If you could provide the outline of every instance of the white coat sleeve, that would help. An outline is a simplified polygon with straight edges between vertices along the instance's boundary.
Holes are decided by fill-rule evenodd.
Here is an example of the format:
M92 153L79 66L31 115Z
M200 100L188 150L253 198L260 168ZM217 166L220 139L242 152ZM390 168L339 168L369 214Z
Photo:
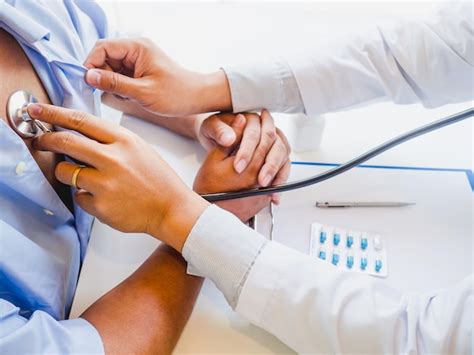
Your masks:
M474 100L474 23L472 2L455 2L443 7L433 17L415 20L400 19L393 25L381 25L362 35L326 47L309 43L304 51L295 55L282 55L283 59L238 67L223 68L229 80L234 111L248 111L266 108L272 111L285 112L305 111L308 115L348 109L379 100L390 100L399 104L409 104L419 102L429 108L451 103Z
M390 287L382 280L366 275L340 270L327 263L298 252L277 243L267 244L257 258L247 278L240 295L236 311L252 322L273 334L298 352L404 354L428 353L463 354L472 353L474 290L474 279L472 275L448 289L422 293L402 293Z
M212 280L239 314L276 336L298 352L311 353L357 352L366 353L468 353L472 352L473 306L474 300L472 276L444 291L405 294L391 288L382 280L368 276L340 270L327 263L296 251L274 242L267 242L264 237L244 225L233 215L215 206L209 206L197 222L183 247L183 255L188 262L188 272L206 277Z

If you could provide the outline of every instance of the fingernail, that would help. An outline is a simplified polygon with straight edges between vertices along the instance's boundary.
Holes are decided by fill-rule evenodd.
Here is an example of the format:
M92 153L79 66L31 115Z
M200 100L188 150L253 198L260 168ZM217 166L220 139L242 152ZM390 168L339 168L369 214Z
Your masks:
M239 173L243 172L246 167L246 161L243 159L239 160L235 166L236 171Z
M280 194L273 194L272 197L272 201L275 205L279 205L281 200L281 198Z
M236 117L236 122L234 123L238 126L240 126L244 124L245 123L245 119L244 115L240 114L239 113Z
M219 140L222 145L229 145L233 143L234 137L231 133L227 132L223 132L225 133L222 133Z
M269 185L272 179L272 176L268 174L268 175L265 176L263 180L263 185L264 187Z
M86 76L87 82L91 85L96 86L100 84L100 72L94 69L90 69L92 70L88 70Z
M36 118L34 117L39 117L42 111L42 107L40 105L36 104L29 104L27 108L28 113L31 117Z

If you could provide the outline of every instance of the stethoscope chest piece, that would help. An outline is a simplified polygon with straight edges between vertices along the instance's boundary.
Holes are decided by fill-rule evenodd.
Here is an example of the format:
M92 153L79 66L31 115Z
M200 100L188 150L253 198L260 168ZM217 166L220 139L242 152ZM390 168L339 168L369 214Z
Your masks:
M22 138L32 138L36 136L41 132L50 132L50 130L40 121L32 119L27 112L27 108L29 104L38 102L36 98L31 94L25 91L17 91L10 95L8 100L6 110L8 123L15 132Z

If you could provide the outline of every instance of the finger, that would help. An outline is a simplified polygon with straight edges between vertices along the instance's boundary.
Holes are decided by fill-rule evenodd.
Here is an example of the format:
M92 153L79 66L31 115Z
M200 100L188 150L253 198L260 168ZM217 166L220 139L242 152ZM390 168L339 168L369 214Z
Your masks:
M276 176L272 183L272 185L280 185L285 183L288 179L289 175L291 171L291 163L289 159L287 159L287 160ZM272 194L272 202L278 205L280 203L281 199L281 194L279 193L275 193L277 194Z
M134 78L118 73L107 70L97 69L91 69L87 71L85 79L88 84L101 90L125 97L132 97L142 90L144 83L142 79Z
M256 148L260 141L261 128L260 125L260 119L258 115L254 114L247 114L246 117L247 124L244 129L242 138L239 149L236 155L234 163L234 168L238 174L244 171L251 160Z
M75 195L75 199L77 204L85 211L91 215L95 216L98 214L97 213L94 202L94 197L90 192L83 190L78 190Z
M236 138L234 131L229 124L226 123L221 120L218 115L214 115L204 120L201 126L201 132L204 137L213 141L218 145L225 147L229 147L235 142Z
M287 182L289 176L291 171L291 162L288 158L285 163L279 171L276 176L272 183L272 185L280 185L286 182Z
M84 167L79 172L77 176L76 185L78 189L83 189L93 193L100 190L103 185L98 171L94 168ZM80 166L69 162L63 161L58 164L55 169L55 176L61 183L72 186L72 182L73 176L76 171Z
M213 159L223 160L229 157L236 148L242 137L245 126L246 120L243 114L237 114L231 124L230 128L236 137L235 143L228 147L216 147L210 154L213 155Z
M114 123L106 122L94 116L81 111L68 109L51 105L43 104L30 104L27 109L29 114L32 118L36 119L69 129L76 131L92 139L105 143L110 143L117 140L120 134L120 127Z
M144 40L136 39L131 40L129 39L110 39L97 41L95 45L87 57L84 63L84 66L90 69L95 68L104 68L106 64L117 67L117 62L120 62L124 66L128 68L133 68L139 56L140 46L144 44Z
M287 149L281 139L277 139L266 156L264 164L260 170L258 177L258 181L260 185L265 187L269 185L274 179L279 170L281 169L288 159Z
M87 138L78 135L71 132L61 131L63 132L56 132L44 134L39 136L33 140L33 145L34 149L42 151L49 151L66 155L74 159L92 166L98 167L105 158L103 151L103 146L96 142Z
M259 144L253 156L251 163L253 169L260 169L264 163L267 155L274 144L277 137L276 130L272 116L265 110L263 110L261 118L262 122L262 128L260 140Z
M291 146L289 143L287 138L283 132L278 128L276 128L277 134L280 139L281 139L285 146L287 150L287 155L290 156L291 152Z

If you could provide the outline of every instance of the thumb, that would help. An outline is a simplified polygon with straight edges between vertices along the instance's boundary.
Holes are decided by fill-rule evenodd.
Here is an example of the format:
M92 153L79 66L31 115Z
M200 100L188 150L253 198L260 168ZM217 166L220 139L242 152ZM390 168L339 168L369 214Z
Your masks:
M139 80L117 73L110 71L98 69L91 69L87 71L85 79L88 84L103 91L108 92L122 96L127 97L132 97L137 90L139 85Z
M215 158L219 160L223 160L229 157L238 145L240 142L242 135L246 122L245 116L239 113L234 119L231 126L226 125L228 130L229 128L234 137L231 145L227 146L220 146L216 147L213 151Z

